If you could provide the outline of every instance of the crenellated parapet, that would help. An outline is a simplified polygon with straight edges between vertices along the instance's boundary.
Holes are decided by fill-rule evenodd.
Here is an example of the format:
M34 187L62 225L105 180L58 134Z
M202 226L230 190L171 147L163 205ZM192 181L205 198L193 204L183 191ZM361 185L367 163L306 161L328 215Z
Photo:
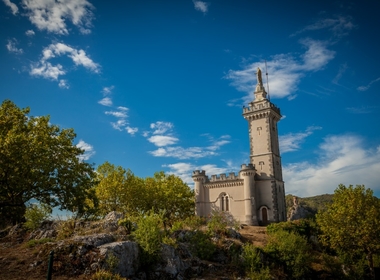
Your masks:
M272 111L279 115L281 118L281 113L279 108L269 101L265 100L266 101L254 103L256 102L253 102L249 103L249 107L243 107L243 114L244 116L248 115L250 116L254 116L254 118L259 118L268 116L270 113ZM270 109L272 110L268 110L269 109Z

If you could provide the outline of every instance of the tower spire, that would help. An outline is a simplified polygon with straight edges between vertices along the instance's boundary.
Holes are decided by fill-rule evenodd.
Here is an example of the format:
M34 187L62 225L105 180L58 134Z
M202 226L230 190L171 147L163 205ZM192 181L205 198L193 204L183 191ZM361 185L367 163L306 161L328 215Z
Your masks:
M262 76L262 72L260 68L258 66L256 74L257 78L257 83L254 94L255 96L255 101L259 101L265 99L266 99L267 94L263 85Z

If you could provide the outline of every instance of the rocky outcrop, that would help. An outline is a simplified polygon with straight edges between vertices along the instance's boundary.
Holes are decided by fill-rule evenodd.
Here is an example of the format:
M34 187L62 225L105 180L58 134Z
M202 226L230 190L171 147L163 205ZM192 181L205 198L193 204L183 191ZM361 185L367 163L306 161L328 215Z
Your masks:
M311 212L298 203L298 198L295 196L293 196L293 205L289 210L287 219L290 221L302 219L310 217L312 214Z
M120 242L115 242L107 244L102 245L98 247L100 251L100 256L104 258L104 261L102 266L103 268L112 269L115 273L119 274L123 277L129 277L135 275L139 268L139 248L137 242L127 241L122 241Z

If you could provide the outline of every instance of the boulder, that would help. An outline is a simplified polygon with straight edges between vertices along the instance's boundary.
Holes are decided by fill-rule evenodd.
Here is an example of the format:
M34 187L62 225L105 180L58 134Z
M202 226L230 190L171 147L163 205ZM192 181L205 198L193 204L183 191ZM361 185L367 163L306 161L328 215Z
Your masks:
M80 236L76 236L72 238L73 241L83 243L87 245L92 245L90 246L98 247L105 244L110 243L114 241L114 238L112 234L93 234L95 235Z
M139 265L139 248L137 242L127 241L123 241L119 242L115 242L102 245L98 247L100 251L100 255L104 257L105 261L104 266L109 268L110 262L112 262L112 259L116 259L115 267L112 268L114 273L120 274L123 277L130 277L134 275L138 271Z

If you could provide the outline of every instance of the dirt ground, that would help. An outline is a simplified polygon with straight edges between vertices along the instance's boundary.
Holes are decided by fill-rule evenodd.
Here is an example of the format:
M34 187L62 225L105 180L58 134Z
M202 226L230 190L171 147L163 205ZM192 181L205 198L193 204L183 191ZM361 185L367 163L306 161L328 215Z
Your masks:
M20 243L20 240L14 240L7 238L2 238L0 241L0 280L27 280L47 279L48 257L48 252L43 252L44 245L39 244L29 248L25 242ZM257 226L246 226L240 230L240 233L246 241L252 242L255 246L264 246L266 243L266 228ZM89 279L89 276L82 275L69 277L63 275L59 275L59 268L54 267L54 270L52 279L57 280L80 279L84 280ZM46 262L36 263L36 259L46 259Z

